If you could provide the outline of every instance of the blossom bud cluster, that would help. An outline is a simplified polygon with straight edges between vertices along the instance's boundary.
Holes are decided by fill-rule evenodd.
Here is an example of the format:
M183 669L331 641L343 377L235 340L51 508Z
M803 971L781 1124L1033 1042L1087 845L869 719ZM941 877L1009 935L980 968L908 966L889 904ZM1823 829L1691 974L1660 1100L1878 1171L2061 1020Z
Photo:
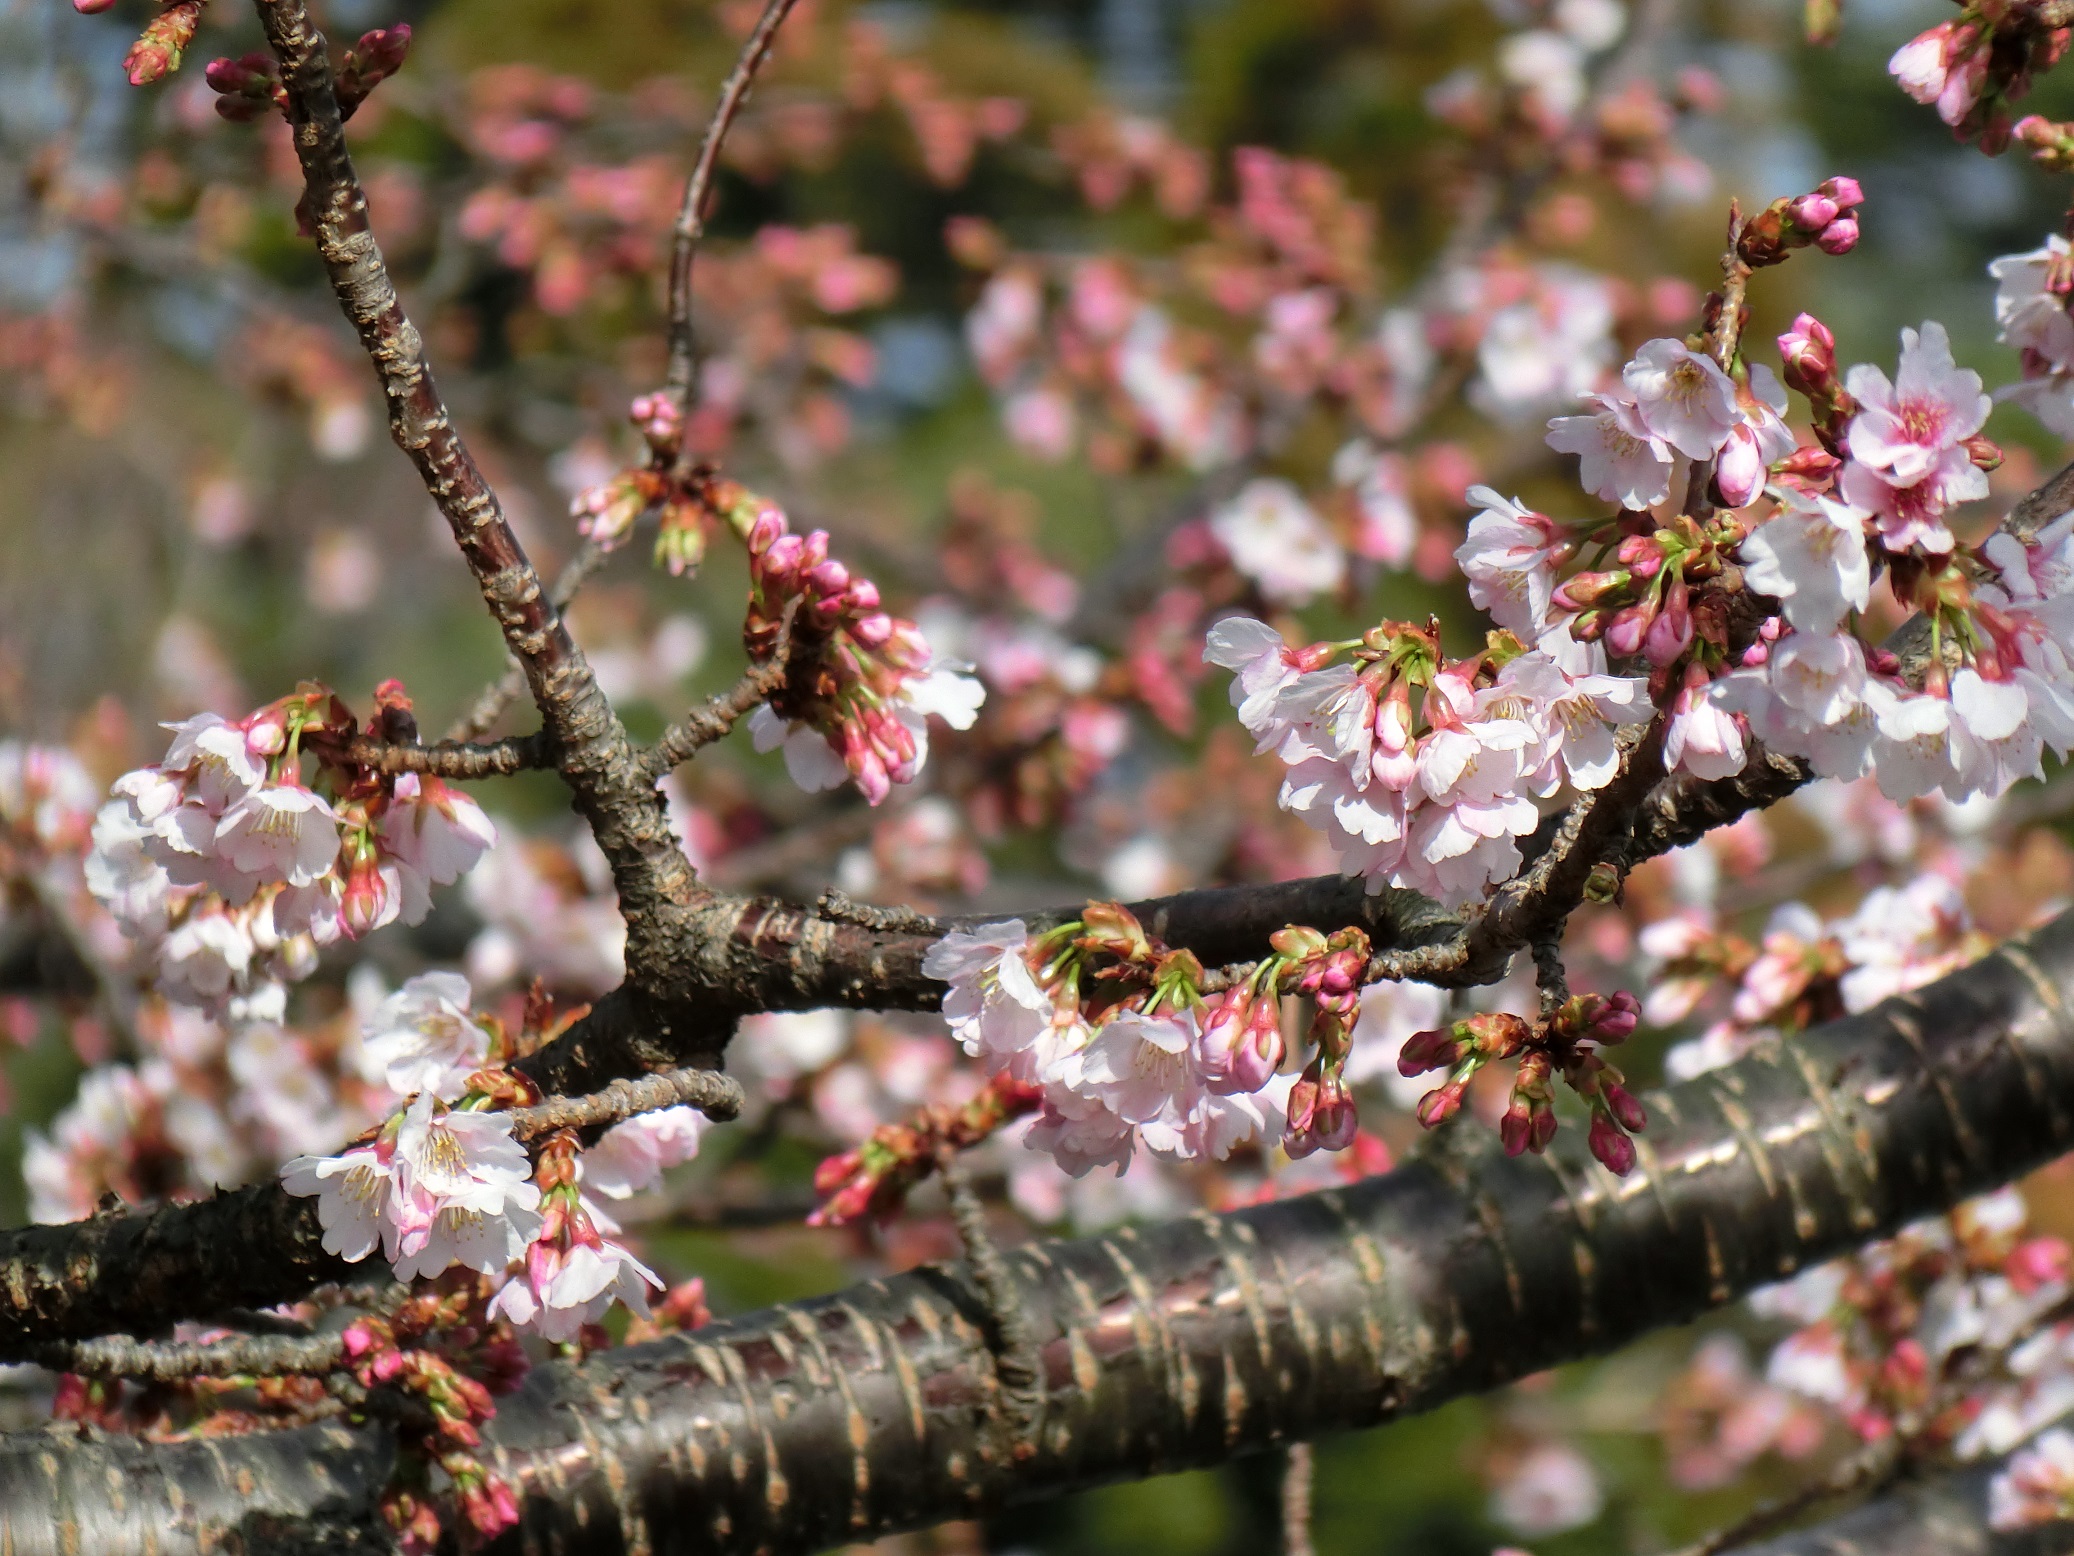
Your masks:
M884 1219L898 1209L907 1192L936 1166L940 1151L968 1149L1040 1106L1042 1089L1004 1072L995 1073L975 1097L960 1105L931 1103L912 1119L880 1126L859 1146L831 1156L818 1165L813 1185L822 1202L808 1218L808 1225L845 1225L867 1217Z
M542 1225L526 1250L523 1266L505 1283L491 1303L490 1312L508 1320L514 1328L534 1330L550 1341L568 1342L599 1321L616 1300L640 1318L648 1317L647 1288L664 1283L624 1247L606 1238L600 1231L601 1214L586 1204L578 1185L583 1172L574 1131L562 1130L540 1146L534 1181L540 1192ZM602 1217L605 1229L617 1230L610 1217Z
M1985 0L1963 6L1960 16L1927 29L1895 52L1887 67L1906 94L1921 104L1932 105L1961 142L1978 139L1984 152L1998 155L2008 144L2013 130L2008 103L2027 94L2033 75L2059 62L2074 31L2065 25L2050 25L2035 0Z
M258 118L271 108L286 114L287 100L285 88L279 78L277 62L269 52L255 51L235 59L220 57L210 62L204 72L206 83L216 95L214 106L218 116L232 122L248 122Z
M1794 198L1780 198L1745 223L1736 240L1736 256L1753 268L1783 263L1793 249L1812 245L1835 257L1848 253L1858 244L1859 228L1855 212L1864 199L1858 180L1843 175L1827 180L1815 190Z
M443 1521L435 1501L425 1493L426 1470L435 1465L445 1475L475 1543L487 1540L518 1522L518 1503L510 1484L478 1458L482 1426L496 1414L493 1396L510 1392L528 1372L528 1359L508 1330L485 1311L479 1282L448 1281L412 1296L393 1314L369 1313L355 1320L343 1333L348 1366L363 1389L389 1389L410 1396L420 1407L401 1423L397 1468L378 1501L384 1520L398 1537L399 1550L424 1556L440 1548Z
M390 922L421 923L431 907L431 887L459 880L495 839L495 830L475 802L429 774L384 775L346 762L343 746L356 732L350 713L327 689L311 685L233 722L208 713L169 726L175 737L161 763L124 774L94 823L94 848L86 863L87 884L131 936L152 946L168 987L222 991L253 962L258 951L303 937L319 945L362 936ZM382 711L367 729L374 736L408 725L409 701L393 681L376 692ZM180 964L204 947L225 970L220 976L180 974ZM301 759L306 752L318 758L318 788L305 783Z
M1418 1103L1417 1116L1428 1129L1457 1113L1475 1076L1489 1063L1517 1056L1520 1060L1499 1129L1507 1155L1542 1152L1557 1132L1552 1081L1558 1076L1590 1107L1588 1143L1592 1154L1614 1174L1624 1176L1635 1166L1636 1154L1631 1135L1644 1129L1647 1115L1625 1085L1621 1072L1603 1059L1599 1050L1625 1041L1639 1023L1640 1003L1625 991L1608 996L1574 995L1537 1024L1504 1011L1472 1016L1446 1027L1417 1033L1405 1042L1398 1059L1399 1073L1408 1078L1432 1071L1446 1071L1446 1080Z
M1370 951L1365 934L1352 928L1329 935L1293 925L1272 938L1272 954L1223 991L1205 996L1203 971L1191 954L1166 948L1117 903L1090 903L1082 918L1033 937L1019 919L949 933L926 953L924 972L951 985L943 1006L954 1034L997 1080L1014 1083L1014 1106L1038 1109L1026 1143L1049 1153L1074 1177L1102 1164L1124 1169L1140 1144L1161 1158L1223 1160L1242 1143L1281 1144L1292 1157L1352 1144L1359 1124L1344 1075ZM859 1211L890 1166L876 1167L871 1146L826 1165L830 1188L849 1183ZM1281 1001L1290 995L1305 999L1314 1011L1306 1038L1315 1050L1299 1074L1290 1075Z
M958 730L970 729L985 693L979 681L935 657L916 624L885 611L876 585L831 556L826 531L795 535L781 509L730 481L707 479L700 500L731 527L750 553L750 594L742 635L752 662L769 660L782 633L790 633L785 683L751 716L750 731L757 750L782 748L790 776L810 793L852 780L872 805L882 802L895 785L914 781L927 757L927 719L932 714Z
M203 9L203 0L172 0L146 27L124 56L123 67L131 85L139 87L154 83L179 68L186 49L193 40ZM75 0L76 9L103 9L102 5L78 6Z

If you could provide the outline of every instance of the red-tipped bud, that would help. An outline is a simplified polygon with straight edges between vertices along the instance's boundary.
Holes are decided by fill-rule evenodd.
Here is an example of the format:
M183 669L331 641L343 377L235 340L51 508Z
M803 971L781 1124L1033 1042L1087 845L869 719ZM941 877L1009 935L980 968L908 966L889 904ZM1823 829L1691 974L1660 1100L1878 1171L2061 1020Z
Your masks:
M1637 1152L1633 1142L1607 1114L1594 1112L1588 1138L1591 1154L1616 1176L1625 1177L1636 1166Z
M1451 1028L1419 1032L1407 1039L1400 1052L1397 1063L1400 1075L1412 1077L1432 1070L1453 1068L1461 1049Z

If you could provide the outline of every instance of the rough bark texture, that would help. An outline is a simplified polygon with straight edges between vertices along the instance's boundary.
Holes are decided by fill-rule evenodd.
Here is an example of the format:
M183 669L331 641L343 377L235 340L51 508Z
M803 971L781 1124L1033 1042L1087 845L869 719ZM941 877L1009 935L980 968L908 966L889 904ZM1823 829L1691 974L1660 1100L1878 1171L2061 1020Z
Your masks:
M1383 1178L1275 1204L1010 1252L1005 1259L1042 1357L1042 1409L1032 1458L1010 1454L983 1301L964 1266L931 1267L572 1365L543 1366L501 1410L491 1434L498 1462L526 1488L524 1524L512 1551L799 1551L1115 1481L1176 1470L1432 1407L1682 1320L2022 1172L2074 1146L2074 1028L2059 990L2074 985L2074 914L1936 984L1653 1097L1640 1170L1618 1181L1590 1162L1574 1124L1546 1158L1507 1159L1474 1123L1451 1127L1430 1152ZM230 1530L262 1503L273 1517L315 1491L309 1471L239 1489L294 1456L269 1438L155 1452L154 1472L178 1487L195 1530ZM0 1440L0 1512L21 1544L66 1508L64 1487L137 1463L135 1446L82 1444L53 1461L42 1433ZM143 1550L149 1523L133 1509L94 1508L93 1550ZM385 1439L318 1442L341 1483L371 1484ZM320 1535L352 1509L306 1503ZM193 1548L153 1533L161 1552Z

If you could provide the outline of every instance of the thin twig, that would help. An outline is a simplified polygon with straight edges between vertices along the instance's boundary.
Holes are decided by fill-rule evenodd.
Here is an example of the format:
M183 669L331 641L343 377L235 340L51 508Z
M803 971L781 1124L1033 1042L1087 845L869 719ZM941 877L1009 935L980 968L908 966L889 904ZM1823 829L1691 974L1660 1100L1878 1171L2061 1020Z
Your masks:
M690 1105L715 1121L737 1117L745 1100L740 1085L731 1077L713 1070L682 1069L615 1081L601 1090L584 1096L551 1098L535 1106L509 1110L514 1135L523 1141L564 1128L580 1129L612 1124L633 1116L673 1106Z
M707 705L669 726L642 758L648 772L658 779L704 747L726 736L736 723L785 684L793 645L792 629L800 601L796 598L787 604L770 657L749 667L731 690L708 700Z
M339 754L346 762L383 773L415 773L462 780L507 775L551 765L551 750L543 734L538 732L486 743L444 742L429 746L388 742L362 736L341 744Z
M1829 1474L1804 1484L1783 1497L1766 1502L1732 1524L1677 1552L1675 1556L1717 1556L1784 1526L1820 1504L1883 1483L1902 1463L1898 1434L1868 1443L1839 1463Z
M240 1335L214 1341L187 1343L147 1340L116 1334L46 1346L37 1352L36 1361L51 1370L85 1376L169 1382L196 1377L249 1377L327 1373L339 1367L345 1354L342 1333L311 1335Z
M1311 1532L1314 1473L1314 1457L1312 1447L1308 1442L1295 1442L1285 1450L1281 1490L1281 1513L1284 1556L1315 1556Z
M692 268L697 247L704 234L707 204L723 143L767 56L777 33L797 0L768 0L721 91L685 189L674 227L669 292L669 361L665 389L688 416L696 375L696 348L692 314Z

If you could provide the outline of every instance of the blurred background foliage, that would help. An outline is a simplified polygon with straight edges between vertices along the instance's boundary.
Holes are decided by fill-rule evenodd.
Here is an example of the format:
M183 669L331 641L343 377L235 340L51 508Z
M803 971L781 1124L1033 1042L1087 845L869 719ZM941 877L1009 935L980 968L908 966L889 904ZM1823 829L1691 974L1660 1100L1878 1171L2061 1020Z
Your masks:
M131 93L116 68L138 16L75 17L60 0L0 0L0 309L28 317L76 289L85 361L68 417L34 394L0 398L0 727L39 737L81 738L116 770L141 749L149 720L208 703L251 704L307 674L359 695L380 676L403 676L435 730L500 665L497 642L436 518L357 383L341 393L363 424L318 426L305 387L237 385L223 358L254 295L344 343L278 175L241 197L204 194L209 170L280 158L280 140L205 132L189 90ZM1727 88L1724 108L1685 137L1715 175L1706 196L1638 210L1613 203L1560 256L1585 266L1711 282L1728 195L1751 207L1846 172L1865 184L1864 244L1844 262L1791 264L1757 288L1752 335L1765 339L1810 307L1836 328L1844 360L1891 360L1896 330L1936 316L1991 385L2015 378L2014 354L1994 343L1987 259L2037 245L2066 204L2065 180L1957 145L1885 76L1887 55L1949 9L1933 0L1849 0L1841 42L1823 51L1801 44L1797 9L1778 0L1639 0L1667 12L1652 68L1705 65ZM407 299L426 317L450 398L546 568L573 549L556 462L583 440L623 449L618 408L657 376L654 299L643 286L568 315L543 311L518 276L439 237L456 219L469 164L454 111L482 70L525 63L623 97L682 101L681 138L734 55L739 19L711 0L333 0L334 34L409 20L419 35L409 70L354 134ZM878 353L877 383L843 395L857 437L807 472L744 443L741 469L881 575L927 589L953 478L970 470L1035 497L1039 548L1090 577L1177 499L1171 474L1118 479L1034 461L1009 444L958 333L976 286L943 242L948 217L985 215L1021 244L1161 250L1173 235L1142 202L1096 216L1027 148L981 145L972 175L948 189L918 167L914 141L882 115L808 163L725 174L714 235L722 247L767 223L852 225L860 248L898 266L898 291L854 320ZM1101 98L1167 118L1227 176L1230 149L1257 144L1325 161L1377 209L1376 248L1385 291L1416 287L1454 231L1443 128L1424 106L1435 82L1486 56L1513 0L878 1L858 8L965 94L1022 98L1038 122L1069 122ZM1502 1542L1478 1466L1506 1434L1562 1400L1609 1493L1595 1522L1534 1544L1538 1556L1656 1550L1697 1536L1786 1480L1776 1466L1715 1495L1679 1491L1667 1479L1651 1401L1691 1337L1667 1334L1615 1357L1319 1449L1316 1536L1322 1552L1390 1556L1481 1556ZM1275 1545L1276 1466L1261 1462L1107 1490L892 1544L904 1549L1233 1556ZM627 678L637 733L735 677L741 566L721 553L690 585L623 558L579 604L578 631L606 656L667 616L694 623L681 674ZM657 1242L669 1266L703 1273L720 1312L831 1288L846 1268L823 1240L794 1230L728 1238L688 1231ZM43 221L30 192L54 155L108 179L135 167L143 218L84 231ZM45 1044L12 1057L8 1138L68 1097L77 1064ZM1021 901L1029 878L1071 884L1071 868L1014 835L995 847L996 890ZM2022 413L2001 411L1988 429L2010 449L2012 491L2058 452ZM704 783L745 785L782 810L778 766L732 743ZM195 58L257 46L251 16L228 2L209 11ZM1384 580L1374 610L1462 609L1449 595L1401 575ZM545 779L497 793L506 813L558 814L560 793ZM2074 118L2074 71L2061 70L2025 106ZM840 71L838 59L787 57L771 91ZM468 931L448 904L426 932L452 946ZM213 230L213 256L169 233ZM19 1183L0 1188L0 1211L20 1216ZM1554 465L1521 478L1562 492Z

